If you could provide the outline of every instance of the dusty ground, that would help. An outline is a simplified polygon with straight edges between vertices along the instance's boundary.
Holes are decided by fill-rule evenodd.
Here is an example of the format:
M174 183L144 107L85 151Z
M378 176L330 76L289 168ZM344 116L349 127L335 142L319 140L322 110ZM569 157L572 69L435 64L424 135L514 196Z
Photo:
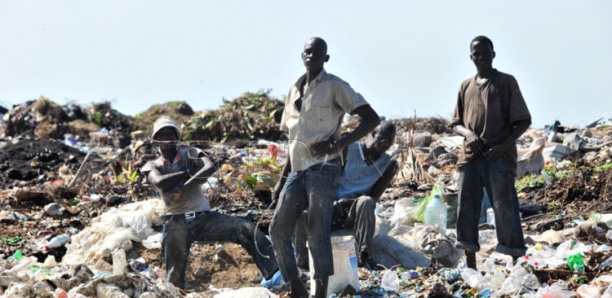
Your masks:
M203 292L208 290L211 285L217 288L236 288L254 286L259 286L261 279L261 274L252 260L245 250L241 246L231 243L194 243L191 248L191 254L189 258L186 279L186 292ZM141 247L135 247L149 266L157 266L165 270L165 265L161 256L161 249L156 249L148 250ZM223 250L217 251L216 246L223 245Z

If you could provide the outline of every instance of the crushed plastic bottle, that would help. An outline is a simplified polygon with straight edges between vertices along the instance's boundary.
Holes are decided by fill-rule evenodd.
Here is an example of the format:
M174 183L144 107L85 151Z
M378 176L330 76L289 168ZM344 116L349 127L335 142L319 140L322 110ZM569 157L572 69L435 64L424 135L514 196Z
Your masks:
M572 255L571 255L567 258L567 262L570 270L576 272L584 272L584 262L581 253L577 253Z

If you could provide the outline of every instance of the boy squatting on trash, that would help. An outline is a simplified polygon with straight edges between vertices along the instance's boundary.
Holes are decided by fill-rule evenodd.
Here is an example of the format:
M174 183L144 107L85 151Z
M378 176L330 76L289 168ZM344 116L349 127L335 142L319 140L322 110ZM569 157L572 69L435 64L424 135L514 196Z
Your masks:
M458 161L459 179L457 230L457 247L465 250L467 266L476 270L475 252L480 249L478 241L478 223L484 187L491 201L495 216L498 243L496 251L512 256L514 260L524 255L526 250L520 219L518 199L514 183L516 174L517 158L516 140L524 133L531 123L531 117L517 82L513 76L500 72L491 66L495 55L493 44L490 39L484 36L477 36L470 42L470 58L476 66L477 74L463 82L460 87L451 125L455 133L465 137L464 145Z
M261 231L257 230L254 224L248 221L212 211L208 200L200 186L217 170L214 164L199 148L191 147L182 149L179 142L180 132L174 121L170 117L162 116L154 122L152 138L153 142L159 146L160 157L145 164L141 170L146 176L148 180L159 192L165 206L165 212L162 217L163 225L163 234L162 247L167 270L167 279L177 287L184 288L186 268L191 244L195 241L229 241L241 245L253 258L255 263L266 279L271 278L278 269L277 263L271 243Z
M374 235L376 222L375 215L376 203L389 185L398 168L398 162L385 152L393 145L396 133L396 126L390 122L384 121L371 133L371 138L366 142L359 142L351 144L343 150L343 158L344 164L340 179L339 186L336 190L336 200L334 204L334 215L332 221L332 230L347 228L352 228L358 247L358 267L364 267L368 265L373 267L368 250ZM308 250L306 246L306 224L308 215L305 211L298 223L295 234L294 243L296 249L298 267L308 270Z

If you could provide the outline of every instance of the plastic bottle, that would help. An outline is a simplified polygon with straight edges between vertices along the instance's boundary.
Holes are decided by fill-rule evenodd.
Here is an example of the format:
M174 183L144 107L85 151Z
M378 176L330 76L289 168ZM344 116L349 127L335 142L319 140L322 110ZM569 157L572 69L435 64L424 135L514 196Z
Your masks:
M544 178L546 184L549 185L553 182L552 181L550 177L544 169L542 169L541 174Z
M127 265L126 254L124 250L122 249L117 249L112 252L112 260L113 264L112 265L113 269L112 272L114 275L121 274L125 274L127 271Z
M584 262L581 253L577 253L568 257L567 260L568 265L571 271L578 272L584 272Z
M435 194L433 198L429 203L426 208L425 215L425 224L430 225L437 225L442 230L446 230L447 214L447 209L446 205L442 202L439 194Z
M62 246L68 242L70 241L70 236L66 234L63 234L56 236L49 240L49 242L45 245L45 249L48 250L50 248L56 248Z
M488 208L486 211L486 219L487 223L492 225L495 226L495 216L493 208Z

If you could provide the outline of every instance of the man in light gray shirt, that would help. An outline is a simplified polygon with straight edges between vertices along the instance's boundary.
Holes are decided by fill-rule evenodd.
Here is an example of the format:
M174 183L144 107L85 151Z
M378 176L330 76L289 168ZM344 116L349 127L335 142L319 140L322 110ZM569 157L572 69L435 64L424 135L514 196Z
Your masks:
M307 297L308 293L299 278L292 242L297 220L306 209L310 215L307 224L308 243L313 257L315 286L315 297L326 297L328 281L328 277L334 274L330 234L333 205L341 169L341 161L339 157L343 148L365 136L380 123L379 117L362 96L353 90L346 82L324 70L323 65L331 58L327 53L327 44L323 39L316 37L307 40L302 53L302 59L307 71L291 88L287 97L281 123L281 129L287 132L289 141L288 159L278 183L274 189L273 196L274 203L279 202L270 226L270 233L283 279L289 282L291 289L291 297ZM341 121L346 113L360 116L362 121L357 128L346 136L341 137Z

